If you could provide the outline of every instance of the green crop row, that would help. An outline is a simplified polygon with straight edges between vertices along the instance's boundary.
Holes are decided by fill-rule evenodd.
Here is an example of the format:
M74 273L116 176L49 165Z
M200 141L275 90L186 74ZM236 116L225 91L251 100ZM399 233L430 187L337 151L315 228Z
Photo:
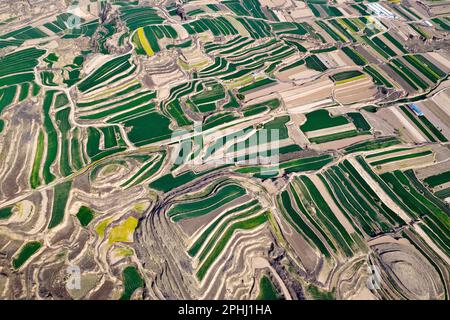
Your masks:
M299 127L304 132L308 132L332 127L344 125L350 123L345 116L331 116L328 110L320 109L306 114L306 122Z
M233 235L237 230L250 230L258 227L266 222L268 218L268 213L266 212L255 217L240 221L233 224L228 228L226 230L214 247L211 252L200 267L197 272L197 277L202 280L211 266L223 250Z
M356 127L360 132L366 132L370 130L371 128L370 124L367 121L361 113L357 112L351 112L346 114L349 116Z
M315 207L315 214L319 219L320 222L333 238L335 242L346 256L350 257L353 255L352 248L354 241L339 221L328 205L325 201L317 188L307 176L300 176L298 180L299 183L303 184L304 188L302 194L307 202L309 203L309 207Z
M411 150L415 148L405 147L403 148L398 148L389 150L376 153L372 153L372 154L366 156L365 158L368 159L381 156L384 155L394 153L409 150Z
M387 80L383 75L373 67L371 66L367 66L363 67L364 71L368 73L373 79L376 85L383 85L387 87L388 88L393 88L393 87L392 83Z
M209 197L202 199L185 203L181 203L177 204L168 211L167 215L175 222L200 216L205 215L238 198L244 195L246 192L246 190L237 185L232 184L221 187L214 195Z
M66 205L70 194L72 183L71 179L58 185L53 188L53 194L54 194L53 198L52 215L48 227L50 229L55 227L62 222L64 218Z
M270 279L266 276L262 276L260 280L259 285L259 293L256 299L257 300L266 300L264 301L271 300L278 300L280 299L280 295Z
M106 62L90 74L85 78L77 85L78 89L82 92L88 92L94 88L98 88L100 85L113 77L130 69L132 65L129 60L132 54L126 54L112 59Z
M188 251L188 254L192 257L196 256L199 251L208 238L208 237L224 219L229 217L235 214L243 211L249 209L251 209L249 214L256 212L261 209L261 207L256 199L246 203L235 208L228 210L221 214L219 218L215 219L202 233L191 246Z
M145 287L144 286L144 281L139 273L136 268L137 267L131 266L127 266L122 272L123 283L124 289L122 294L120 298L120 300L130 300L133 294L137 289Z
M395 60L391 60L391 67L393 64L397 68L396 71L401 69L401 72L396 72L399 73L407 82L407 78L411 80L407 83L409 83L412 81L422 89L424 90L428 88L428 84L423 80L400 60L398 59L393 59Z
M438 208L449 215L450 215L450 208L438 197L431 192L428 188L423 185L415 175L413 170L409 168L409 170L404 171L404 173L415 188L425 197L430 201L434 203Z
M11 206L7 207L0 208L0 220L4 219L8 219L13 213L13 207Z
M399 144L400 142L397 138L393 137L382 137L384 138L379 138L374 140L366 141L354 144L344 149L346 153L351 153L365 151L369 151L379 149L386 148L393 145Z
M426 129L419 120L407 107L402 105L400 108L405 115L411 120L420 131L424 133L427 138L432 142L436 142L436 140L431 133L427 130Z
M30 241L23 246L15 257L12 262L12 265L14 269L18 269L33 255L42 247L42 243L38 241Z
M436 186L450 182L450 171L447 171L436 175L430 176L424 179L424 181L426 184L432 188L436 187Z
M339 140L356 136L359 134L358 131L354 130L347 130L349 131L345 131L327 135L317 137L309 138L309 141L313 143L319 144L337 140Z
M358 162L362 167L383 190L392 200L412 218L416 218L416 214L409 209L389 186L382 178L373 172L372 168L369 166L362 156L356 156L356 159Z
M450 231L450 218L447 213L441 210L436 204L431 201L412 185L410 181L404 173L400 171L396 171L392 173L385 173L380 176L383 180L391 185L394 191L410 209L410 210L415 212L417 216L427 215L430 222L429 225L433 225L442 232L447 233Z
M434 153L430 150L428 150L426 151L420 152L407 154L399 156L383 159L369 163L373 166L376 166L392 162L419 157L429 155Z

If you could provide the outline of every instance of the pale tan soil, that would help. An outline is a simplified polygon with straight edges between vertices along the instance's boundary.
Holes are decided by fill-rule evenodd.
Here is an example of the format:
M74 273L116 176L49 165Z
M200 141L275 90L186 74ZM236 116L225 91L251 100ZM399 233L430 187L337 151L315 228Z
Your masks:
M448 145L436 144L431 145L431 147L435 154L435 158L437 162L443 162L448 160L449 158L450 160L450 150Z
M439 61L431 55L428 53L426 53L422 55L426 56L424 57L434 64L443 71L447 73L450 71L450 65L442 64L443 61ZM448 78L447 80L443 81L444 82L448 82Z
M262 6L277 7L281 6L287 2L286 0L260 0L260 2Z
M436 60L443 65L448 67L449 65L450 67L450 62L448 58L439 52L428 52L428 56L429 55L434 59Z
M274 268L273 268L265 258L261 257L257 257L252 260L255 269L268 268L271 272L277 281L277 282L281 288L283 294L287 301L288 300L292 300L292 298L289 292L281 278Z
M265 224L249 231L245 231L239 230L233 233L233 236L227 244L226 249L224 249L207 272L201 284L203 295L203 297L209 294L209 289L216 283L223 284L228 286L231 284L224 281L229 279L228 277L223 275L236 275L236 270L229 270L237 266L235 262L245 256L245 262L247 258L251 258L248 253L244 254L243 250L250 245L253 249L261 254L269 245L270 241L266 233L267 225ZM246 275L251 277L254 273L248 271ZM227 272L224 273L224 269L228 269ZM242 273L240 276L242 281ZM229 262L233 263L230 266Z
M249 91L245 93L245 102L262 97L264 97L266 100L268 95L290 88L292 85L288 83L275 83L273 84L263 88L257 88L253 90Z
M199 47L192 47L190 48L182 49L183 55L186 59L185 62L187 62L191 67L195 67L201 65L201 68L205 67L206 63L211 64L214 62L207 56L203 53Z
M316 91L328 86L331 87L333 86L333 82L327 77L323 77L321 78L316 80L300 86L298 87L294 87L292 90L280 92L281 95L287 100L296 98L300 96L310 95L311 91Z
M359 300L364 299L375 300L378 298L368 289L367 282L369 274L367 259L367 256L360 256L345 262L334 275L332 284L336 286L336 300Z
M448 80L443 80L434 90L434 95L436 95L441 92L444 91L446 91L450 89L450 79L446 79ZM448 70L450 71L450 67Z
M320 48L318 46L318 42L316 41L306 40L301 42L302 46L309 50ZM306 53L301 53L302 56L306 55L304 54Z
M211 134L217 134L217 137L219 137L221 132L226 132L231 133L245 128L254 124L264 122L272 118L272 116L268 115L255 115L242 119L238 119L201 132L196 133L190 132L177 136L175 140L173 139L168 139L150 144L149 146L158 147L165 144L177 142L197 136L210 137Z
M392 113L391 109L387 108L383 108L379 110L378 110L376 114L375 115L380 118L379 122L384 122L390 127L394 130L398 131L398 134L400 138L404 141L408 143L412 143L415 141L414 140L411 133L405 129L399 119Z
M130 83L134 81L136 81L136 77L133 74L126 77L122 79L116 81L117 78L122 77L123 73L110 78L106 81L105 80L106 87L93 87L94 89L86 94L82 95L83 99L93 99L93 97L96 97L102 95L106 95L107 93L106 92L111 90L112 91L116 90L119 87L123 86L123 87Z
M334 56L338 57L339 62L335 61L331 55L331 54L335 52L325 52L321 53L316 54L321 61L321 62L330 69L335 69L328 72L330 72L337 71L335 72L342 70L340 69L352 68L348 66L347 66L343 60L339 56L335 55Z
M134 204L154 201L156 197L156 192L151 191L145 186L136 186L127 191L119 190L120 181L130 177L129 173L136 172L136 166L130 166L129 170L117 169L115 174L102 177L101 173L99 180L91 184L87 175L83 177L83 173L74 173L74 184L67 208L67 213L62 224L37 240L42 240L45 245L46 249L57 249L61 246L61 250L70 249L67 258L63 257L61 261L83 261L95 266L84 275L95 274L103 275L100 281L92 280L95 284L96 297L119 297L123 289L120 277L120 271L124 265L135 264L145 278L147 284L146 297L154 298L163 296L159 289L170 291L170 286L176 287L176 285L185 286L187 291L192 290L194 298L204 294L207 298L222 297L234 298L249 297L255 292L247 289L255 286L255 268L271 268L266 259L272 243L279 249L267 224L251 234L242 233L234 236L232 244L228 244L224 254L218 259L203 283L197 283L194 275L190 274L192 267L192 262L186 254L184 245L189 242L186 235L178 228L173 229L169 226L158 234L153 234L144 228L143 237L147 237L143 244L145 249L155 245L161 246L162 255L155 249L150 249L149 253L150 259L145 261L145 268L142 259L135 257L124 258L115 250L116 245L111 246L106 243L112 228L121 224L123 218L127 218L130 213L141 219ZM33 199L20 195L20 199L7 199L8 204L16 203L21 207L8 221L0 221L0 246L2 253L6 251L9 259L12 246L16 249L13 253L17 252L21 242L29 241L31 235L36 234L47 228L52 206L53 188L61 181L58 177L56 182L47 186L42 186L38 191L33 193ZM298 272L302 273L303 265L307 272L312 272L308 276L308 282L317 282L322 287L333 288L334 274L339 274L341 269L353 264L352 260L340 256L333 257L322 266L318 258L319 252L308 244L305 239L294 231L284 222L285 229L292 232L286 237L291 247L285 248L288 256L293 259L301 260ZM287 124L290 138L297 143L305 144L309 141L298 128L304 118L304 114L297 114L293 112L306 112L322 106L335 105L335 101L331 100L332 93L326 82L320 80L315 82L317 86L305 86L292 90L293 96L287 95L287 109L292 115L291 123ZM133 80L142 82L150 88L154 85L162 87L158 93L159 99L169 94L168 82L172 87L177 80L183 80L183 74L187 75L168 66L164 71L148 74L148 82L135 74L112 85L114 78L105 89L99 89L89 95L79 96L87 101L95 96L107 96L124 88L126 83L130 85ZM37 267L32 278L33 286L29 287L24 281L18 281L4 280L4 276L0 275L0 296L11 294L4 289L20 293L22 285L24 293L18 298L25 298L25 295L44 292L33 284L40 280L40 271ZM222 127L235 125L231 129L247 127L250 123L255 124L262 124L266 119L286 113L284 103L279 109L268 114L261 114L225 124ZM266 3L286 5L287 10L292 10L291 18L288 13L286 18L296 20L304 14L312 15L310 11L302 1L285 0L262 0ZM50 266L57 260L57 252L39 251L37 255L30 259L30 264L18 272L25 274L31 269L41 265ZM361 275L358 271L354 273L355 279L346 283L347 297L355 298L371 296L361 283ZM279 92L269 93L273 91L290 91L292 84L285 87L273 87L249 93L252 105L256 101L263 101L273 97L282 96ZM80 205L84 205L95 208L96 215L89 228L81 228L75 216ZM348 58L340 52L318 54L330 66L342 67L347 64ZM282 191L289 179L297 174L293 174L288 177L283 177L264 182L267 192L274 195ZM308 70L304 66L297 69L288 71L286 81L297 81L302 78L310 80L318 73ZM368 135L346 139L312 147L317 149L326 148L334 149L367 139L372 136ZM6 127L2 137L11 137L21 141L22 127L16 126L11 128L11 122L16 117L10 117L11 113L6 113ZM398 128L402 129L401 121L388 110L384 114L392 116L389 123L379 125L381 131L392 132L392 123L399 124ZM349 91L343 89L337 93L353 98L358 98L363 90L355 86L357 82L349 86ZM113 221L106 229L104 238L95 234L94 228L99 222L109 218ZM431 111L429 119L437 124L443 114L450 118L450 115L441 110L435 116L431 106L438 109L438 105L432 102L426 109ZM55 42L42 47L49 48L54 46L56 53L62 57L54 66L58 66L71 62L64 60L71 56L56 50L59 44ZM202 57L196 49L186 53L192 64L205 63ZM18 171L18 178L14 177L12 168L0 169L0 177L4 176L5 172L12 177L11 181L22 179L19 175L23 172L30 173L24 168ZM398 272L407 277L403 279L409 285L412 281L408 276L412 271L408 266L398 265ZM324 194L325 201L330 202L333 211L340 210L332 200L331 195L324 191L324 185L317 186ZM25 224L18 233L7 229L6 225L12 222ZM35 140L33 137L33 147L22 145L21 152L30 154L29 159L33 160ZM270 198L262 192L258 196L265 197L261 202L265 207L273 206L274 196ZM15 160L20 159L15 152L7 152L4 158L14 165ZM86 39L78 39L69 41L64 40L68 47L76 45L74 53L79 51L80 45L76 44ZM208 216L198 220L198 228L204 227L211 222L212 217ZM201 42L213 40L212 34L208 32L199 35ZM178 25L174 25L181 37L188 37L186 30ZM448 157L444 150L435 149L437 159ZM198 3L187 4L192 8L209 3L218 3L210 1L202 0ZM319 42L305 41L305 48L321 46ZM239 177L255 187L259 186L255 179ZM170 166L165 164L153 179L169 170ZM0 183L0 194L8 185L8 179ZM134 249L139 248L138 231L132 236L136 243ZM90 73L101 63L97 61L91 62ZM32 132L36 132L36 120L32 119L30 127ZM60 170L60 165L56 162L51 168L55 173ZM81 112L76 111L76 115L71 115L71 122L75 121ZM404 128L404 136L409 137L415 135ZM166 264L171 272L166 272L158 266ZM72 107L81 100L73 95ZM83 128L80 138L83 142L86 138L86 133ZM84 293L77 292L71 295L76 298L82 297ZM168 140L152 144L164 147ZM189 230L194 238L201 230ZM299 153L299 157L316 152L306 151ZM134 298L143 293L140 288L133 294ZM170 261L172 253L178 260L174 264ZM23 185L27 194L29 177ZM157 59L145 58L151 64L156 63ZM128 151L116 156L128 158ZM338 219L346 219L342 212L338 212ZM388 26L404 23L387 21ZM139 63L137 72L141 73L143 64ZM0 141L0 148L4 151L3 146L8 142ZM282 146L293 142L286 140L282 141ZM341 106L333 110L350 110ZM372 121L384 123L382 117ZM193 169L200 170L208 167L204 165ZM174 54L182 50L174 49L169 54ZM105 109L106 102L100 106L101 111ZM81 0L83 5L89 3L89 0ZM443 105L447 109L450 104L446 101ZM101 138L100 147L104 146L104 139ZM88 234L94 235L95 241L88 237ZM180 271L179 275L166 275ZM141 149L146 152L151 149L146 147ZM242 25L239 31L246 32ZM93 112L88 107L84 112ZM207 183L202 178L198 183ZM147 208L147 213L151 213L152 208ZM170 43L163 39L161 44ZM157 57L165 56L162 51ZM319 31L327 38L326 32ZM18 134L8 134L14 130ZM153 222L162 217L154 217ZM450 84L448 81L440 87ZM124 126L120 131L124 135ZM445 59L448 65L448 54ZM329 77L327 72L323 78ZM91 124L83 124L84 128ZM223 176L227 176L227 172L223 172ZM160 283L167 287L159 287ZM132 143L125 137L127 143ZM416 164L416 169L422 164ZM231 37L224 37L228 41ZM152 282L156 278L158 283ZM337 0L341 3L346 0ZM328 89L331 94L326 94ZM60 149L57 157L59 160ZM145 218L140 221L145 223ZM178 21L176 17L172 21ZM252 190L250 186L246 190ZM276 212L274 207L270 209ZM213 53L210 57L215 58ZM176 225L165 222L169 225ZM13 288L18 290L9 290Z
M435 192L441 190L446 189L450 187L450 182L446 182L446 183L439 185L433 188L433 192Z
M153 74L150 76L154 84L159 87L163 87L172 82L178 81L178 80L184 76L184 74L178 69L167 73Z
M379 132L383 136L394 135L395 133L395 128L391 125L388 123L384 121L379 117L378 113L374 113L368 112L362 110L361 112L368 122L372 128L374 133Z
M427 141L415 126L411 123L409 119L406 118L400 110L395 107L391 107L393 108L389 108L389 109L397 118L400 121L403 126L403 128L407 130L412 136L415 142L420 143L426 142Z
M412 148L408 150L405 150L391 153L374 157L367 159L368 162L372 162L377 161L384 159L388 159L388 158L400 156L412 153L422 152L423 151L430 150L430 148L428 147L423 147L419 148ZM391 148L387 148L384 150L394 150L405 146L394 146ZM373 151L375 152L371 152L374 154L378 153L380 151L378 150Z
M307 18L312 17L314 16L312 12L309 8L304 8L306 9L294 9L291 13L292 18L296 19L303 18Z
M312 26L315 32L319 34L324 38L326 43L334 43L335 40L333 38L332 39L330 35L317 25L316 24L312 24Z
M366 287L368 286L362 286L360 291L356 292L358 293L348 298L351 300L377 300L376 296L374 296L372 292Z
M423 168L416 170L415 171L417 177L422 180L430 176L432 176L449 170L450 166L450 160L449 160L438 163L434 164L434 165Z
M450 263L450 258L433 242L428 235L424 232L419 223L415 223L414 226L414 230L420 235L422 239L424 239L427 244L432 248L434 252L438 254L447 264L448 266Z
M341 67L348 66L352 65L351 60L344 54L339 50L336 50L331 52L325 53L330 57L336 62L336 66Z
M408 35L410 34L409 29L410 29L409 25L405 24L404 21L398 20L389 20L385 19L384 18L383 23L387 24L387 26L392 28L397 32L393 33L395 37L400 43L408 40Z
M379 35L380 40L387 46L392 50L399 56L401 56L403 53L383 35L381 35L383 34Z
M282 81L294 81L302 79L307 79L311 78L320 74L321 73L308 68L304 65L303 65L281 72L277 72L276 75L277 78Z
M336 260L332 259L326 259L323 261L323 265L318 275L317 274L317 279L320 283L324 284L327 283L328 280L333 271L336 267Z
M110 55L94 54L92 58L85 63L83 67L83 71L85 74L89 74L90 73L94 70L96 69L107 61L111 59L113 57Z
M331 95L333 83L328 78L324 79L321 79L310 84L297 87L291 90L287 91L279 92L287 108L297 107L300 105L309 104L316 101L325 99L330 97Z
M88 102L101 98L107 97L112 93L122 89L128 88L133 85L137 84L139 82L136 80L132 81L129 81L123 84L118 85L113 88L111 88L108 90L103 91L99 93L83 95L79 97L79 101L85 103L83 102Z
M432 15L446 15L450 13L450 4L447 3L443 1L441 2L435 3L440 5L431 6L430 9Z
M427 100L416 103L421 109L427 119L449 140L450 140L450 116L437 105L434 101L430 100Z
M249 37L250 35L246 28L237 20L232 16L224 16L233 26L239 33L242 37Z
M327 128L311 131L305 133L308 138L313 138L322 136L329 135L341 132L353 130L357 130L354 124L353 123L349 123L347 124L333 127Z
M22 224L29 220L33 214L35 209L34 205L31 201L27 200L23 200L15 205L13 209L13 215L9 218L5 220L2 220L0 225L3 224L20 223Z
M357 102L369 100L373 99L377 91L376 87L372 81L369 77L365 77L365 78L353 81L343 84L337 85L334 91L334 95L337 101L341 102L343 104L349 104Z
M98 285L99 279L100 281L100 276L94 273L89 273L87 274L82 274L81 277L81 284L80 289L68 289L68 292L73 299L77 300L82 298Z
M320 92L315 92L315 93L308 96L301 97L293 99L289 101L285 101L286 106L288 109L294 107L305 106L305 105L309 107L305 109L310 108L314 106L318 106L318 104L325 106L329 105L332 102L329 88L324 88L319 91Z
M317 268L318 258L316 250L312 248L308 242L294 229L290 226L283 220L286 225L283 227L282 225L283 234L285 238L292 248L294 252L293 251L293 255L298 258L301 262L303 268L309 273L313 272Z
M326 187L318 176L314 175L310 175L309 177L319 191L321 195L324 199L339 221L344 227L346 231L350 234L355 233L355 231L352 225L351 224L335 203L332 197L329 193Z
M448 117L450 117L450 89L447 89L440 92L434 96L432 98L433 102L437 104L442 111L445 112Z
M289 20L286 17L281 11L277 10L273 10L273 11L277 17L280 21L281 22L286 22Z
M291 117L291 122L287 126L289 134L289 137L293 139L298 145L303 146L309 143L308 139L307 138L304 134L299 128L300 125L304 122L305 116L302 114L292 114Z
M312 144L310 147L311 149L324 151L327 150L332 150L341 149L351 145L355 143L370 139L373 137L371 135L358 135L358 136L342 139L328 142L319 144Z
M256 257L266 256L264 250L267 250L267 247L263 241L268 241L269 237L266 231L262 230L261 235L254 235L253 239L247 238L246 242L241 242L233 249L229 255L235 257L233 262L225 257L222 262L226 268L222 268L222 272L227 274L227 281L220 281L218 293L213 295L214 292L211 292L211 298L216 300L227 299L244 299L242 300L253 299L257 296L255 291L259 288L255 285L255 275L262 272L260 270L256 271L251 261ZM252 286L254 290L248 291ZM219 276L216 280L222 280Z
M408 299L422 299L426 300L433 299L437 299L444 294L444 288L437 271L420 252L411 245L403 245L395 243L387 243L374 246L373 248L376 253L373 255L374 263L386 276L383 280L387 282L383 287L387 288L389 283L402 293ZM393 291L394 297L396 296L395 291Z
M299 104L298 106L288 109L288 113L292 114L296 114L300 113L301 114L306 113L319 108L327 106L333 103L333 100L330 98L326 99L323 99L312 103L306 104L303 103L306 102L302 99L298 99L297 103Z
M188 38L189 37L189 33L187 32L185 28L184 28L179 24L172 24L171 26L175 29L179 37L178 37L180 41Z
M5 275L0 275L0 295L4 297L7 297L6 292L8 288L9 282L9 278Z
M279 93L278 92L274 92L274 93L264 96L253 99L253 100L246 103L244 103L244 107L256 104L265 102L276 98L279 99L280 99Z
M376 237L368 241L367 243L369 246L373 246L384 243L396 243L406 245L410 245L410 243L407 239L403 238L396 239L389 235L381 235L383 236Z
M204 140L205 145L213 143L219 138L239 131L244 129L250 126L255 125L269 121L273 117L270 115L256 115L251 117L246 118L246 121L242 121L242 119L238 119L233 121L202 132ZM250 135L248 134L239 138L238 141L240 141L240 139L244 139ZM233 143L232 141L226 143ZM187 137L191 135L188 134Z
M388 151L393 150L400 148L404 148L408 147L413 148L413 146L409 145L402 144L398 145L394 145L389 147L378 149L366 151L362 152L362 154L367 155L376 154L376 153ZM375 158L370 158L366 161L370 162Z
M185 234L192 239L191 245L193 244L199 235L198 233L202 231L211 223L228 210L243 204L244 203L251 200L251 196L247 194L238 198L219 208L218 208L207 214L202 216L189 219L183 220L177 223Z
M361 166L353 157L349 157L348 160L357 171L362 177L369 185L372 189L380 198L384 203L401 217L407 223L411 221L411 218L392 200L378 184L377 182L372 179L372 178Z
M295 124L295 126L299 127L306 122L306 115L301 113L297 114L291 115L291 122Z
M301 55L299 54L296 54L289 56L284 59L280 65L280 70L283 67L291 65L293 63L297 62L300 58ZM276 70L275 74L277 72Z
M205 6L208 4L218 4L218 2L214 0L196 0L195 3L186 3L184 6L184 7L186 10L186 12L193 10L198 8L198 6Z
M430 154L430 155L414 158L397 161L384 164L380 166L377 166L373 169L379 174L396 170L405 170L413 168L418 168L422 167L427 166L434 162L435 158L434 154Z

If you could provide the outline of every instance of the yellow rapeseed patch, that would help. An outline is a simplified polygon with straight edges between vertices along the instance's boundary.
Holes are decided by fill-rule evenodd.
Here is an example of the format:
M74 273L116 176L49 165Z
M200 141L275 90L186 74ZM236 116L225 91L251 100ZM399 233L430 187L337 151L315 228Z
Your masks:
M141 27L142 28L137 29L137 33L139 38L139 40L143 48L148 56L152 56L154 55L154 51L153 51L151 46L146 37L144 31L145 30Z
M361 75L347 79L342 80L338 81L336 81L336 85L345 84L349 82L355 81L361 79L365 78L366 76L367 75L363 74Z
M130 217L121 224L112 228L109 234L108 242L111 244L115 242L132 242L133 240L133 235L134 231L138 224L138 219L137 219L133 217Z
M99 223L98 223L95 229L101 238L102 236L103 238L105 230L107 226L108 226L111 221L111 219L106 219Z

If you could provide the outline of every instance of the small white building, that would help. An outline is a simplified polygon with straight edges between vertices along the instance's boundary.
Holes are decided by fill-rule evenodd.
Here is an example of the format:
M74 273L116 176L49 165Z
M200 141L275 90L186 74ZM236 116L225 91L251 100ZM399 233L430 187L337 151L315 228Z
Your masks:
M370 12L374 13L374 15L385 17L391 19L396 19L397 17L397 15L387 9L383 6L378 3L369 3L367 6Z

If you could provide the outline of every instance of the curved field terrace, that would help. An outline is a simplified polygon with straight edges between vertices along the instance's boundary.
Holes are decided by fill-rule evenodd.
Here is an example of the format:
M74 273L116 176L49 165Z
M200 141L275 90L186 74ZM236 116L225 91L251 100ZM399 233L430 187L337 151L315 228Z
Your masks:
M77 1L4 1L0 5L0 299L170 300L177 299L283 300L361 299L382 300L421 299L448 300L450 292L450 89L449 12L442 1L219 0Z

